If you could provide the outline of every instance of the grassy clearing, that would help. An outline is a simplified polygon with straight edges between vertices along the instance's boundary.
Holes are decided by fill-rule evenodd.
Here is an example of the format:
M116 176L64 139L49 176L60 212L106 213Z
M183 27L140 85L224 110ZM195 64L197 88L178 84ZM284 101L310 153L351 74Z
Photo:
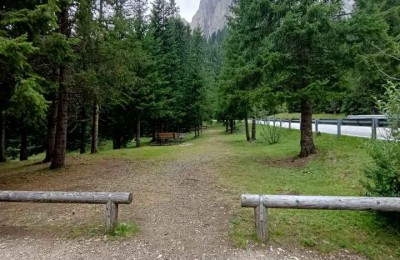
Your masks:
M314 114L311 116L315 119L339 119L344 118L347 116L344 114ZM269 117L285 119L300 119L301 116L300 113L282 113L274 115L269 116Z
M234 135L225 134L223 128L212 128L214 143L224 154L223 159L218 164L221 186L230 191L236 207L239 195L243 193L266 194L330 195L357 196L362 195L364 191L359 181L362 177L362 171L370 162L366 150L368 140L343 136L339 138L333 135L323 134L314 138L318 149L318 154L306 160L295 159L299 151L299 131L282 129L281 143L274 145L269 145L261 140L251 143L244 141L243 125L239 125L239 132ZM374 259L400 258L400 234L377 219L373 213L357 211L326 211L271 209L269 213L270 236L272 244L288 248L310 248L324 252L332 252L342 249L347 249ZM191 136L186 137L187 144L193 143L193 146L153 146L145 145L140 150L132 147L114 151L109 143L105 143L98 155L77 155L69 152L68 159L73 158L75 164L84 166L88 161L104 163L106 158L122 158L130 161L167 160L178 158L186 153L202 155L209 149L209 135L206 131L202 139L192 140ZM0 165L0 176L5 180L11 178L19 183L33 183L37 179L45 179L49 183L57 181L59 177L48 170L35 172L32 163L39 158L26 162L8 162ZM252 209L239 209L231 221L230 236L237 246L245 247L250 243L256 242ZM91 226L82 226L74 230L74 237L95 236L104 230L102 223ZM135 234L135 228L123 226L116 236ZM262 132L258 127L258 133Z
M349 137L338 137L330 135L315 136L315 141L318 148L318 154L306 160L296 158L299 151L299 131L282 129L281 143L274 145L268 145L260 140L253 143L246 142L242 131L234 135L224 134L221 128L221 137L224 143L229 147L230 161L221 165L221 183L241 193L260 194L338 195L347 196L361 196L364 191L359 182L362 177L362 170L370 162L365 150L367 140ZM330 252L342 249L347 249L367 256L376 259L388 258L392 256L396 258L400 257L400 233L386 226L378 220L374 214L369 212L329 211L270 209L269 214L270 238L272 243L290 248L295 247L309 247L324 252ZM241 209L231 223L231 238L239 246L245 247L251 241L255 241L253 211L249 209Z

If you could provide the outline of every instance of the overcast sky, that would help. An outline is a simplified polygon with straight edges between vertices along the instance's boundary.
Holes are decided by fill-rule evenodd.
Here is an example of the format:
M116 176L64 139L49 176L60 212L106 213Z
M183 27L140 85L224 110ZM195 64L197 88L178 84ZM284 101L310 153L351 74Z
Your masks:
M192 18L198 9L199 7L200 0L176 0L177 5L180 7L180 13L181 17L182 17L189 22L191 22Z

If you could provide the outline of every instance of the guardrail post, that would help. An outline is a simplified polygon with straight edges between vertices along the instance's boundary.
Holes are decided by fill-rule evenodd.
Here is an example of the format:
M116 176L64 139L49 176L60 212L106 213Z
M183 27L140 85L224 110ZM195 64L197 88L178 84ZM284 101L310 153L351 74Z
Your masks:
M274 117L273 121L273 125L275 128L276 124L276 119Z
M378 119L372 119L372 134L371 138L373 139L377 139L377 129L379 122L378 124Z
M118 214L118 204L114 203L111 199L109 199L106 205L106 233L113 232L117 224Z
M282 128L282 123L283 123L282 119L280 119L280 128Z
M341 129L342 123L342 119L338 119L337 122L337 136L340 137L341 135Z
M260 201L258 206L254 208L255 214L255 225L257 236L257 237L261 242L266 243L268 240L268 211L267 207L265 207L262 200L262 196L260 196Z
M315 132L318 132L319 130L319 119L315 119Z
M289 129L291 129L291 119L289 119Z

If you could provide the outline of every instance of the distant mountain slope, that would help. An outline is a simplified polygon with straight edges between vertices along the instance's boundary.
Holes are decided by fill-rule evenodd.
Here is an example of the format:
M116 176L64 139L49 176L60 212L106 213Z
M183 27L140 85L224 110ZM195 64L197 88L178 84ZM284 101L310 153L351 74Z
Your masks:
M196 27L200 27L202 29L204 36L209 37L215 32L223 29L226 25L227 21L226 17L230 14L230 6L234 0L201 0L199 9L194 16L190 25L192 29ZM344 8L346 12L350 12L354 3L354 0L344 0Z
M227 22L226 16L228 16L230 11L230 6L233 0L201 0L199 9L196 13L192 19L191 26L192 28L199 27L202 29L204 35L207 37L211 36L213 33L223 29Z

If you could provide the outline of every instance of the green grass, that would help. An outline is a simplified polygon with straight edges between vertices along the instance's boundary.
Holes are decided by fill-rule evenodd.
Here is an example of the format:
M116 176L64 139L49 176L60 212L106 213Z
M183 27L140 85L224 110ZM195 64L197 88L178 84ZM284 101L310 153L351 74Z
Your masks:
M214 128L220 133L212 138L217 138L219 147L226 156L218 164L220 183L235 199L234 203L237 207L239 195L244 193L257 194L339 195L344 196L362 196L365 190L360 184L363 169L368 166L370 160L366 153L367 139L348 137L344 136L339 138L333 135L323 134L314 138L319 154L299 163L295 159L299 152L299 131L295 130L282 129L281 143L269 145L259 136L258 142L246 143L242 125L238 125L240 130L234 135L226 134L223 128ZM400 258L400 234L377 218L374 213L358 211L299 210L281 209L269 209L269 230L271 244L289 248L310 248L322 252L334 252L342 249L346 249L373 259ZM191 136L187 136L185 141L196 144L192 146L155 146L145 145L139 149L131 147L119 150L113 150L109 142L102 145L98 155L84 155L88 158L120 158L143 161L178 157L188 152L202 154L209 148L208 134L206 131L203 137L194 141ZM257 243L255 231L253 209L237 209L235 216L230 221L230 238L237 246L245 247L250 243ZM104 231L104 226L99 225L77 228L74 232L76 236L95 235ZM17 169L33 162L8 162L0 165L0 169ZM133 226L121 226L116 237L135 234L137 227ZM262 131L258 126L258 134Z
M126 222L128 223L119 223L115 229L114 231L110 232L110 235L113 237L131 237L137 234L139 231L140 230L137 224L130 222Z
M269 145L261 140L251 143L244 141L244 133L240 131L234 135L221 135L231 159L220 166L221 176L221 183L236 193L259 194L273 194L325 195L356 196L363 195L364 190L360 183L363 169L371 162L365 150L367 140L359 138L345 137L338 137L330 135L315 136L315 142L318 149L318 154L304 161L300 164L296 163L296 157L299 152L299 131L282 129L282 138L279 144ZM358 211L301 210L279 209L269 209L269 215L270 241L274 244L280 245L290 248L296 247L311 248L323 252L330 252L342 249L347 249L374 259L388 258L392 255L395 259L400 257L400 233L389 227L377 219L374 213ZM254 214L252 209L240 209L231 221L231 229L230 236L237 246L246 247L249 241L257 242L254 227Z
M78 225L74 227L69 235L70 238L93 237L105 236L105 228L103 224L90 224L88 225ZM113 238L123 238L132 237L139 233L140 230L138 225L132 222L122 222L117 224L116 229L106 234L107 235Z
M311 116L315 119L339 119L344 118L347 116L344 114L314 114ZM300 119L300 113L279 113L281 114L272 115L268 116L271 117L285 119Z

